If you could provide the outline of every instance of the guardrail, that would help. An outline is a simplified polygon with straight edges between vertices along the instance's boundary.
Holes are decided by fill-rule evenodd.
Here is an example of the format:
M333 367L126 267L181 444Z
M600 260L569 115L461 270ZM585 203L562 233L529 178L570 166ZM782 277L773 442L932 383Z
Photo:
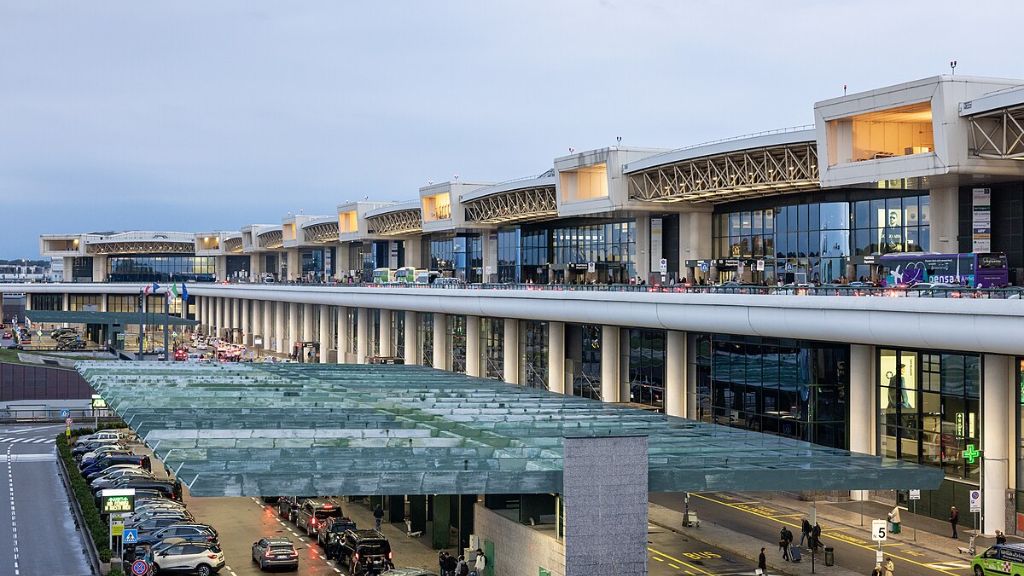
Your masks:
M63 423L69 417L80 424L85 423L91 425L96 422L105 423L117 419L116 414L109 410L105 409L93 411L92 409L74 409L69 411L70 416L63 416L64 409L19 409L15 406L0 410L0 423L47 423L52 422Z

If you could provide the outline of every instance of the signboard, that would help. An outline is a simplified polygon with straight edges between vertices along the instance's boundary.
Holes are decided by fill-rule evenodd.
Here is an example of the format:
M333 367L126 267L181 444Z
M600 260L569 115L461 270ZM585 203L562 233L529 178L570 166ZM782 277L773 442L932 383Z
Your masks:
M134 544L138 542L138 529L125 529L122 535L124 544Z
M913 501L918 500L920 500L921 496L921 491L918 489L911 489L913 490L909 490L909 500Z
M589 273L595 273L596 271L596 263L594 262L588 262L587 267L588 274Z
M106 402L101 396L97 394L93 394L91 397L91 405L92 409L99 409L106 408L107 406Z
M991 188L974 188L972 196L972 252L979 253L991 252Z
M882 520L872 520L871 529L871 540L878 542L886 542L888 530L886 520Z
M134 576L144 576L148 571L148 566L145 561L140 559L133 562L131 567L131 571Z
M765 260L761 259L756 261L756 270L760 272L766 271L765 270Z
M110 536L122 536L125 530L124 523L124 519L118 515L120 517L114 518L115 515L112 515L110 525Z
M969 494L969 511L972 513L981 513L981 498L982 498L980 490L971 490Z
M659 261L659 270L662 274L666 274L668 271L668 263L667 259L663 258L662 257Z
M135 489L106 489L101 491L101 505L100 510L101 514L130 513L134 511L135 493Z
M253 338L253 345L257 347L262 347L263 345L263 337L259 335L255 335Z
M60 412L60 417L65 419L70 418L70 410L68 409L62 409Z

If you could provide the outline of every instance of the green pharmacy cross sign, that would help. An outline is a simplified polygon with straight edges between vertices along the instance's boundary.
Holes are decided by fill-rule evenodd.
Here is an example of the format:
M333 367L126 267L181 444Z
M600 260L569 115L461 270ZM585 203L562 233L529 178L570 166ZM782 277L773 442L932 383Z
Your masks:
M962 452L963 457L967 460L968 464L974 465L976 459L981 456L982 452L976 449L975 444L968 444L966 450Z

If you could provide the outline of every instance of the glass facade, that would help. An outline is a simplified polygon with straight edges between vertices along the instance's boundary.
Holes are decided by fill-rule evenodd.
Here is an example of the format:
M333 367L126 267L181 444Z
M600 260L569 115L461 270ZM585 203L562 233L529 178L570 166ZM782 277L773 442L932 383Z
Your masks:
M215 281L215 257L172 255L134 255L132 256L112 256L108 258L108 280L112 282L169 282L173 281L210 282Z
M519 228L500 229L497 234L497 281L501 283L518 283L522 281L521 269L522 261L520 257L520 240L521 236Z
M429 255L430 269L441 272L443 276L448 276L458 278L470 283L478 283L483 281L483 256L481 235L475 234L466 234L454 236L432 236L429 242Z
M629 366L630 402L648 405L664 409L665 347L666 334L664 330L639 329L629 329Z
M97 294L93 295L71 294L69 297L69 311L101 311L101 306L102 296Z
M581 341L580 359L579 366L574 370L573 381L573 395L600 400L601 396L601 325L585 324L580 327Z
M504 320L499 318L481 318L481 337L483 341L481 348L484 356L483 361L484 365L483 370L485 377L503 380L504 354Z
M93 257L76 257L73 259L72 270L72 282L93 282Z
M977 482L981 463L980 459L971 464L961 456L970 444L980 449L980 391L981 373L980 358L975 355L953 354L881 348L878 353L878 381L880 420L880 453L885 456L942 468L947 477Z
M590 280L587 276L588 264L595 263L596 276L592 279L600 283L628 283L630 279L636 277L637 245L637 236L635 220L621 222L562 227L555 228L551 233L555 283L584 283Z
M519 324L520 334L520 349L521 353L520 372L520 385L530 387L547 389L548 384L548 325L547 321L523 320Z
M466 340L466 320L465 316L459 315L448 315L446 330L448 342L448 349L450 352L450 370L460 373L466 374L466 355L467 351Z
M63 310L63 295L59 294L30 294L31 301L30 305L32 310L61 311Z
M836 448L848 448L847 430L849 379L849 347L841 344L780 339L706 334L697 336L697 392L698 417L705 421L785 436Z
M924 251L929 246L929 196L916 194L904 196L892 195L882 198L866 191L852 191L839 195L832 193L803 204L765 206L756 202L739 205L750 209L734 209L727 207L713 218L713 258L735 261L719 267L726 280L735 279L757 283L796 282L810 281L828 283L870 278L871 270L863 264L863 257L892 252ZM744 268L750 271L749 278L740 274Z
M429 367L433 367L433 317L432 313L424 313L420 312L418 316L419 320L418 332L421 349L421 364Z

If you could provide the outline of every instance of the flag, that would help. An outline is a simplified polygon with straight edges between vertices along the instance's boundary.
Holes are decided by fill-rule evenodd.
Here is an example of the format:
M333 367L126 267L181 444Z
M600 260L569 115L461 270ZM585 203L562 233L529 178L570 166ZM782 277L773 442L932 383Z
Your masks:
M181 296L183 301L187 303L189 297L187 289L185 284L183 281L181 289Z
M173 304L174 298L175 298L175 294L170 289L166 289L168 290L165 290L165 295L168 306L169 305Z
M169 289L169 293L174 296L172 297L177 299L180 295L178 290L176 284L172 284L170 288Z
M150 294L152 287L151 285L147 285L143 288L142 292L143 294L148 296Z
M153 282L151 289L151 293L155 294L159 291L160 287L159 283Z

